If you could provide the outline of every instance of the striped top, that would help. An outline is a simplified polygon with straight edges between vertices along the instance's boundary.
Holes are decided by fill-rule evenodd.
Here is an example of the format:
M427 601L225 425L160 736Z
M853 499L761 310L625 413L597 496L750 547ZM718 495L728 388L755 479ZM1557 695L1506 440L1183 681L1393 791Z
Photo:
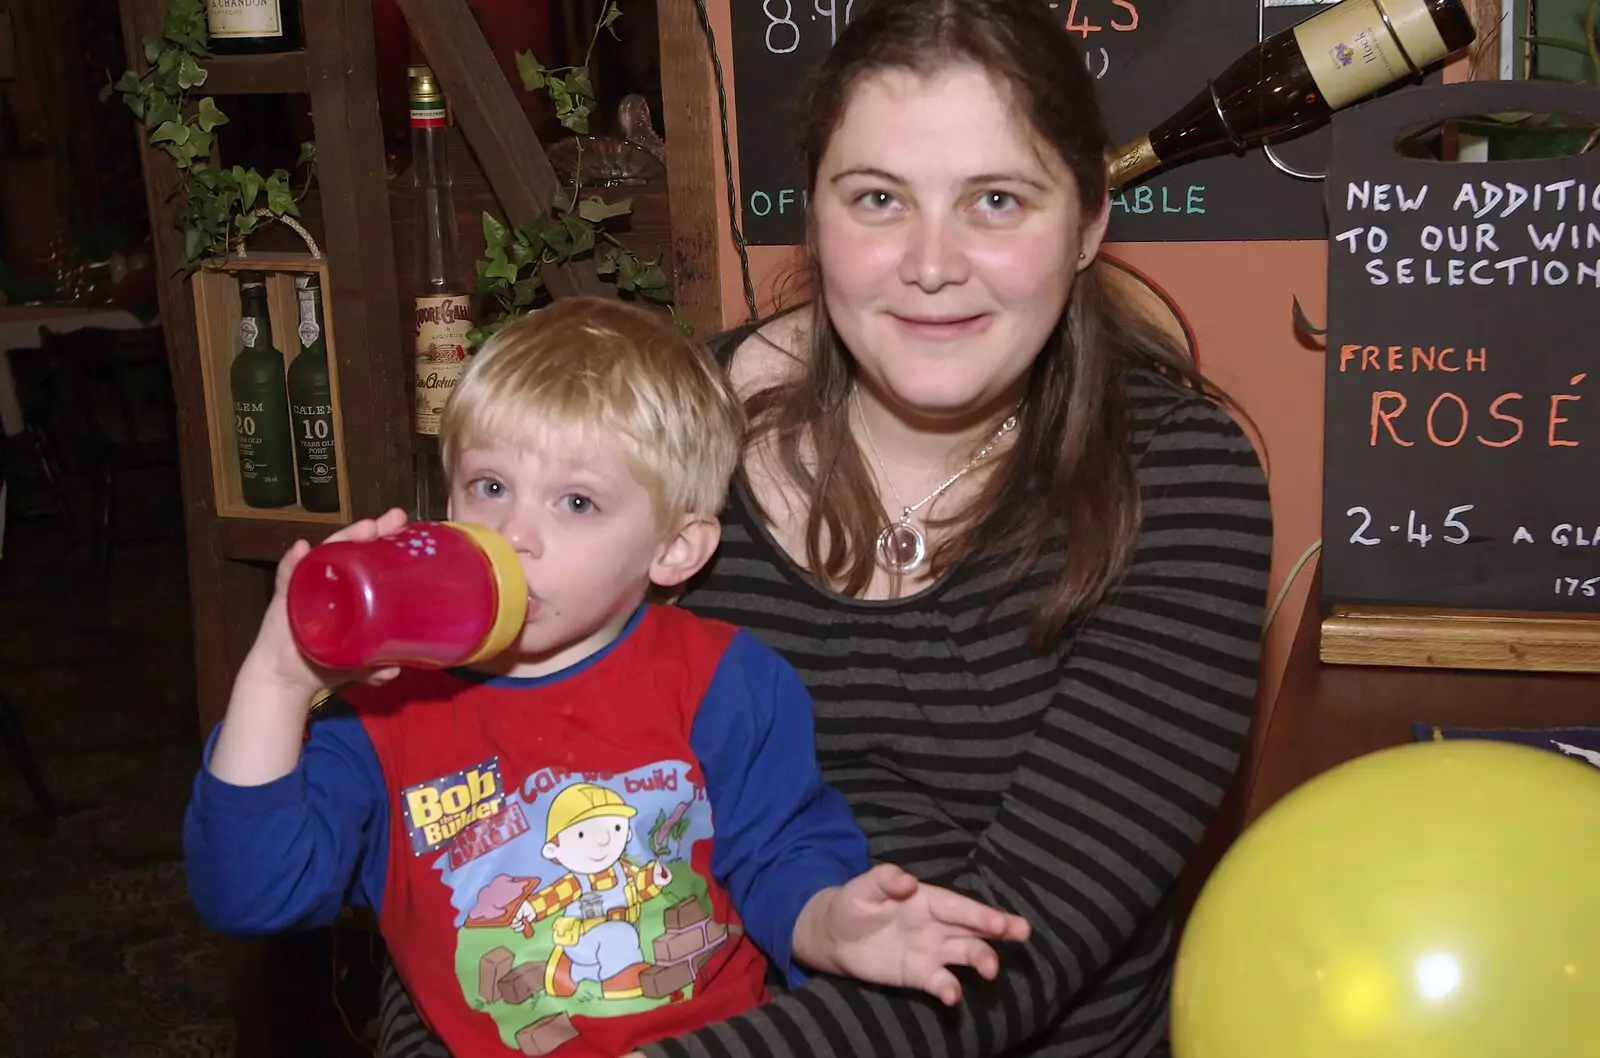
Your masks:
M1006 570L998 557L973 556L912 599L880 601L846 599L816 586L754 518L742 485L733 491L719 555L684 605L748 628L793 663L815 697L818 756L826 778L847 797L869 839L872 855L1026 917L1034 927L1030 942L1002 949L1002 975L992 984L963 971L964 1002L950 1011L928 996L824 976L730 1021L644 1048L654 1058L1048 1055L1142 1058L1163 1046L1172 953L1171 920L1175 879L1217 807L1243 749L1253 704L1271 535L1268 495L1256 453L1228 413L1151 373L1134 372L1128 382L1132 454L1144 505L1142 533L1131 570L1121 590L1050 652L1036 656L1027 646L1029 594L1053 582L1062 554L1045 555L1020 591L991 611L987 603Z

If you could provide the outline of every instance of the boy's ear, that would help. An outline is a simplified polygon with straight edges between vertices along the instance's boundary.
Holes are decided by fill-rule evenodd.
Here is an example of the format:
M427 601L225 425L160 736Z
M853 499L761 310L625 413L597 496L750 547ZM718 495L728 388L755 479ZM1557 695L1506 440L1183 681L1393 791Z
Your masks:
M712 557L720 541L720 521L717 517L702 515L688 515L681 518L675 531L663 542L650 569L650 580L657 586L669 588L682 584L695 575Z

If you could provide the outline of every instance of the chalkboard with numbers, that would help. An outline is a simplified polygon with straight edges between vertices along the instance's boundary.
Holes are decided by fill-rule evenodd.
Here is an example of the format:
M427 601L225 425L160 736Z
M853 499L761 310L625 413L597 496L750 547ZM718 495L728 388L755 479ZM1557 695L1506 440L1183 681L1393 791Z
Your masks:
M1325 405L1323 589L1326 604L1600 614L1600 392L1600 359L1600 152L1543 160L1451 163L1404 157L1394 147L1397 136L1453 118L1500 112L1560 113L1600 120L1600 98L1593 91L1556 83L1486 82L1418 88L1335 115L1328 189L1329 295Z
M1319 0L1043 0L1082 47L1086 64L1096 76L1113 139L1120 144L1145 132L1205 88L1207 80L1262 39L1316 14ZM793 244L803 240L804 177L795 148L800 123L796 107L803 84L845 26L858 0L731 0L742 232L752 244ZM1317 239L1325 237L1321 182L1286 176L1259 150L1199 160L1153 176L1113 197L1111 238L1115 241L1191 241ZM1293 170L1321 173L1328 153L1325 127L1278 146L1279 158Z

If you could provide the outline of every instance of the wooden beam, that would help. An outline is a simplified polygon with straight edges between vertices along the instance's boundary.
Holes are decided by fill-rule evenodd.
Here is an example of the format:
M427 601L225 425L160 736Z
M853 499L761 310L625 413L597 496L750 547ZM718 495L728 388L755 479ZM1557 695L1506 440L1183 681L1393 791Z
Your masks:
M342 425L345 475L353 518L373 517L392 506L410 507L414 494L410 426L411 387L409 343L402 332L383 138L376 88L376 57L370 0L317 0L302 7L310 55L310 91L318 154L318 171L329 287L324 295L332 309Z
M208 426L205 411L207 395L201 370L194 305L184 281L171 278L182 257L182 234L172 225L172 199L181 186L179 173L167 155L151 148L141 130L140 151L158 277L157 293L176 406L195 654L197 693L202 735L221 717L229 696L234 667L244 656L230 657L228 646L229 609L220 588L228 565L214 529L215 514ZM158 33L164 0L119 0L129 69L142 70L146 66L140 42L143 36ZM253 613L236 619L255 621Z
M252 94L304 94L310 91L310 77L307 53L302 50L275 54L214 56L205 62L207 78L199 93L218 96Z
M534 131L465 0L397 0L401 10L440 85L452 111L512 224L521 224L548 214L562 187ZM593 259L560 266L546 266L541 275L548 290L556 297L577 294L616 296L616 287L599 279Z
M724 187L712 66L707 41L694 4L685 0L662 0L658 5L658 27L672 240L674 304L677 314L694 326L696 334L708 336L722 330L722 290L718 259L719 224L717 203Z

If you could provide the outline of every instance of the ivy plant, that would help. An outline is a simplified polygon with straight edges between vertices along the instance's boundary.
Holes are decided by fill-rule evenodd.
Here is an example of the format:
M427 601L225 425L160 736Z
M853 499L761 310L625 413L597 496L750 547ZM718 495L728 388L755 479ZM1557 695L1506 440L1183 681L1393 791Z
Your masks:
M211 96L193 97L208 79L204 63L210 56L203 0L168 0L158 33L141 39L147 68L142 72L130 70L100 91L102 101L118 95L141 123L151 146L165 152L184 177L174 201L173 224L184 234L180 270L186 274L210 261L226 258L240 241L269 219L256 214L264 208L272 219L299 215L298 203L309 188L315 166L316 144L303 142L295 169L300 176L298 192L291 172L280 168L265 177L253 168L214 166L211 161L216 129L229 121Z
M606 221L632 213L631 198L608 202L596 195L580 199L580 175L575 171L569 197L554 203L548 214L512 227L486 211L482 217L486 255L476 263L479 295L484 299L483 322L471 332L470 339L477 345L515 318L543 304L549 298L539 274L543 266L597 258L596 272L614 283L624 296L637 297L671 307L670 285L657 259L642 261L606 229ZM559 124L575 134L586 134L597 100L588 75L588 63L601 32L610 30L622 13L616 0L608 0L597 20L583 65L545 68L530 51L516 54L517 67L525 90L548 92Z

